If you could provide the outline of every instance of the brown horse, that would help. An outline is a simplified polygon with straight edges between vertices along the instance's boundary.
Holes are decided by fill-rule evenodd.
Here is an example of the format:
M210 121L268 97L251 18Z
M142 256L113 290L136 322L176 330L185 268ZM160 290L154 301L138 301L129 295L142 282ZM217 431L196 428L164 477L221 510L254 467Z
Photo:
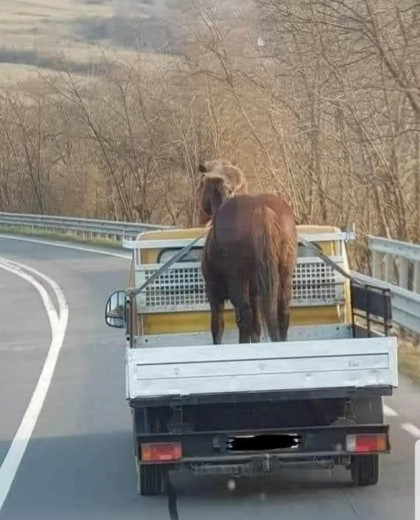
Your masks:
M221 344L224 328L224 303L228 299L232 302L235 311L240 343L260 342L261 326L259 316L260 307L272 341L286 341L289 325L289 310L292 294L292 278L296 262L298 244L296 227L292 210L285 200L278 196L270 194L249 195L245 194L232 196L232 187L226 182L222 172L205 172L201 182L201 202L202 214L209 214L212 219L212 225L203 249L202 269L211 310L211 328L214 344ZM208 165L200 166L200 171L205 171Z

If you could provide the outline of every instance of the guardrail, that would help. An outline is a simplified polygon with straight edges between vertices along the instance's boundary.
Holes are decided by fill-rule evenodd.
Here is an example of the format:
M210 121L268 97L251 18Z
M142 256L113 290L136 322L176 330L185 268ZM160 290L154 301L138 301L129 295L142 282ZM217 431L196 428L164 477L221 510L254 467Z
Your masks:
M140 233L149 230L155 230L171 228L171 226L164 226L149 224L145 224L121 221L113 221L93 219L89 219L43 215L24 214L8 213L0 212L0 226L8 228L19 227L25 227L33 229L41 229L56 232L70 232L87 236L100 236L117 240L121 240L125 237L130 238L136 237Z
M371 236L369 239L369 248L372 252L372 277L387 282L412 291L416 293L420 293L420 245L408 243L400 241Z
M420 245L380 237L368 236L369 249L372 253L372 278L355 273L355 276L390 289L392 297L393 313L393 320L399 325L420 335Z

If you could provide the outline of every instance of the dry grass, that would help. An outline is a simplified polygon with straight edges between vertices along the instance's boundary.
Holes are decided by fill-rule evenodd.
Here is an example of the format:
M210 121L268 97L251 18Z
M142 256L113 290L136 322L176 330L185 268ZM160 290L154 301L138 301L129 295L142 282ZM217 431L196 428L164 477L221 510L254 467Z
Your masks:
M18 26L23 24L32 27L39 25L43 22L52 22L56 23L70 21L77 17L98 16L111 16L113 13L112 5L104 3L84 3L78 0L51 0L2 0L1 5L1 23L8 26L13 29L13 25Z
M0 63L0 86L7 86L12 84L17 81L21 81L29 79L33 76L37 76L37 71L32 66L15 64L4 63Z
M401 340L399 343L398 357L399 363L399 368L402 373L408 376L415 381L420 383L420 346L415 347Z
M7 235L19 235L44 238L52 240L60 241L83 244L87 244L104 247L122 249L121 242L110 238L105 238L100 236L94 237L84 236L74 233L65 231L61 232L55 232L40 229L36 230L24 226L8 227L0 225L0 235L4 234Z
M3 51L3 60L2 72L5 72L5 81L10 82L14 77L19 80L24 79L31 75L34 68L41 68L47 71L49 67L45 64L49 58L53 60L61 50L70 60L86 62L96 60L100 51L98 47L87 43L76 41L72 25L75 20L97 17L104 18L112 16L112 6L105 4L93 4L83 3L78 0L17 0L2 0L0 6L0 47ZM35 59L31 60L30 56L24 54L28 52L36 52ZM13 56L7 57L7 50L13 51Z
M91 2L83 0L0 0L0 62L3 84L12 81L14 77L18 80L25 79L32 74L34 69L41 69L47 72L54 68L54 60L63 55L69 62L75 64L74 71L79 72L77 66L99 61L104 49L117 50L127 58L132 57L135 51L107 38L109 31L101 31L101 27L118 15L115 7L121 4L106 0L98 0ZM136 12L136 18L140 17L144 5L138 1Z
M86 4L76 0L60 0L59 4L56 0L2 0L0 7L0 45L13 45L18 47L31 41L33 46L37 41L47 45L52 44L56 37L62 39L66 36L71 37L68 26L73 21L79 19L85 19L89 17L99 17L104 18L112 16L113 12L112 6L103 4Z

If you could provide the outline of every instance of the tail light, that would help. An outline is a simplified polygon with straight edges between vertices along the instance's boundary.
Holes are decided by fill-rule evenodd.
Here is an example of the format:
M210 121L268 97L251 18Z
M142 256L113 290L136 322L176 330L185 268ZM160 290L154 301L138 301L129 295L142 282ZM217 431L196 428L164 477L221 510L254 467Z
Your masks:
M352 435L346 435L346 445L347 451L354 453L364 453L381 452L385 452L389 450L387 435L385 434L356 434Z
M175 442L171 443L157 443L141 444L141 460L149 462L164 462L178 460L182 458L182 447L181 443Z

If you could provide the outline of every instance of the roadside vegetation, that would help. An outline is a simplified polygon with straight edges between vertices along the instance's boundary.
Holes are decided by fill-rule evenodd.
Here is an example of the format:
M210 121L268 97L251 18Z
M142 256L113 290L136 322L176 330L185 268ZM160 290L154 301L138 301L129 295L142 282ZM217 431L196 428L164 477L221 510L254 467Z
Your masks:
M9 235L18 235L42 238L59 241L83 244L87 244L104 247L121 248L121 240L86 234L75 233L67 231L60 232L33 228L28 226L0 226L0 234Z

